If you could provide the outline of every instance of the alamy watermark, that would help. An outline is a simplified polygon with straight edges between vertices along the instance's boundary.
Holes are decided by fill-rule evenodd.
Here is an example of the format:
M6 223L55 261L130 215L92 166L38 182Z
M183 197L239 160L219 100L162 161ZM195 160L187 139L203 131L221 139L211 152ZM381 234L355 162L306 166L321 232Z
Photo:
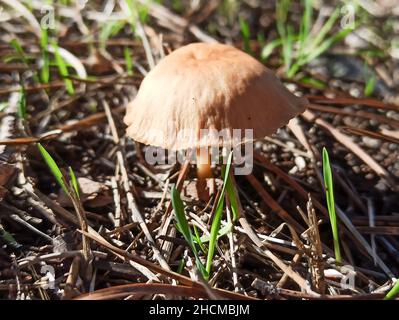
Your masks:
M342 16L341 20L340 21L340 25L342 29L349 29L354 30L355 28L355 24L356 8L353 3L348 3L341 7L340 12Z
M40 286L44 289L56 290L57 289L55 283L55 270L53 266L45 264L44 263L41 267L40 272L46 279L46 280L47 281Z
M238 129L229 130L201 129L199 134L194 130L183 130L173 133L169 132L165 133L159 130L152 130L147 133L147 137L156 137L158 142L162 137L166 140L175 140L175 146L188 145L191 140L193 148L180 151L166 150L162 148L151 146L146 147L145 152L145 160L152 165L162 165L166 164L173 165L177 163L183 164L187 159L193 164L206 164L215 165L226 164L229 154L232 153L232 163L234 166L234 175L247 175L251 173L253 168L253 129L247 129L244 130Z
M54 11L54 7L50 5L44 5L41 9L41 14L43 14L40 24L43 29L55 29L56 27L55 15Z
M40 13L41 11L42 16L40 20L40 24L43 29L56 29L56 27L55 10L53 6L49 4L46 4L41 7ZM76 0L75 2L77 10L83 10L86 6L88 2L88 0Z
M342 289L347 289L351 290L355 289L355 282L356 272L352 265L345 265L341 267L341 270L340 270L343 275L342 279L340 281L340 285Z
M355 5L351 2L345 4L341 7L340 12L341 17L340 24L341 28L346 29L355 29L355 21L356 9ZM42 16L40 20L40 24L43 29L56 29L55 22L56 22L55 17L55 11L53 6L49 4L44 4L42 8L41 7L41 12ZM88 0L75 0L75 5L78 10L84 10L88 3ZM0 5L0 13L5 9ZM123 17L118 19L124 19ZM111 12L108 13L111 14Z

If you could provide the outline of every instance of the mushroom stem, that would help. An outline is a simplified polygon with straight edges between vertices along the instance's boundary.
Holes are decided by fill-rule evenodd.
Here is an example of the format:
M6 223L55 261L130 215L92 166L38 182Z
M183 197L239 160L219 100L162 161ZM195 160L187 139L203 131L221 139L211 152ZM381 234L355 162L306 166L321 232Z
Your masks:
M197 151L197 192L199 199L205 201L209 201L210 196L213 191L208 188L207 179L213 177L211 169L211 159L210 154L208 148L198 148Z
M197 151L197 174L198 180L204 180L208 178L212 178L213 177L211 169L211 159L210 155L209 150L208 148L198 148Z

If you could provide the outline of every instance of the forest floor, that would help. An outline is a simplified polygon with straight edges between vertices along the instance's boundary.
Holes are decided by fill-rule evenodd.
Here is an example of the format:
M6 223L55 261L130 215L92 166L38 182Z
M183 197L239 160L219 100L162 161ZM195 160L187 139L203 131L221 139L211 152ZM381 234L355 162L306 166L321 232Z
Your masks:
M265 299L383 299L392 288L399 273L399 37L399 10L392 1L361 1L355 8L333 0L334 6L312 1L265 1L258 0L164 1L50 1L48 6L37 0L0 1L0 192L0 299L163 299L173 297L194 298ZM193 165L148 165L142 156L147 148L126 137L123 119L126 105L133 99L144 76L165 55L189 42L225 42L250 53L275 72L291 91L306 97L310 103L308 110L273 135L255 143L253 172L247 176L237 176L231 181L239 198L238 215L231 230L218 238L208 281L204 281L197 269L192 249L177 228L171 200L171 187L180 189L187 221L201 237L209 234L223 183L220 170L215 169L219 190L208 203L198 200L190 191L196 176ZM334 194L342 261L336 259L323 179L322 147L328 151L334 184ZM209 244L196 242L199 258L205 265ZM223 209L222 226L231 223L231 210ZM78 183L79 197L74 194Z

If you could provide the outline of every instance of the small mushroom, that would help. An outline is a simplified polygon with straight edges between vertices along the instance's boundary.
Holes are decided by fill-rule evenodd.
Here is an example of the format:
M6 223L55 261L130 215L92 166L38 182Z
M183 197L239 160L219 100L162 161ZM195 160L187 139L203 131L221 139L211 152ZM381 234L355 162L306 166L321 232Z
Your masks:
M208 147L220 147L222 143L231 143L235 145L238 141L221 141L220 136L211 133L227 131L232 138L234 129L253 129L253 139L261 138L273 133L298 114L303 112L308 103L307 99L291 94L272 72L251 56L233 47L222 44L193 43L176 50L164 58L145 77L135 98L127 107L127 112L124 120L127 125L127 135L138 142L171 150L197 149L197 175L200 181L211 176ZM209 130L204 133L203 129Z

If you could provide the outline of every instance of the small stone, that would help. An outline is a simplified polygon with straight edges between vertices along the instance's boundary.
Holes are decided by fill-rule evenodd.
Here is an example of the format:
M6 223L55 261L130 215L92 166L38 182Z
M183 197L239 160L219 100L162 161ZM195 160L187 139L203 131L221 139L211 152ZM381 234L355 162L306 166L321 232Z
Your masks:
M398 112L391 110L386 113L387 118L393 119L395 120L399 120L399 116Z
M361 92L359 88L355 87L352 87L349 91L350 95L354 97L359 97L361 96Z
M345 41L346 44L354 48L360 49L368 46L368 44L365 40L361 38L357 35L353 33L347 36L344 41Z
M368 148L375 149L379 148L381 145L381 141L376 139L372 138L365 136L367 137L362 137L362 140L363 142Z
M386 192L388 189L388 188L385 182L384 182L381 178L378 183L375 186L376 189L382 192Z
M365 175L365 177L367 180L371 180L375 177L373 173L369 173Z
M301 156L297 156L294 161L295 161L296 166L298 167L299 171L301 171L306 168L306 163L305 159Z

